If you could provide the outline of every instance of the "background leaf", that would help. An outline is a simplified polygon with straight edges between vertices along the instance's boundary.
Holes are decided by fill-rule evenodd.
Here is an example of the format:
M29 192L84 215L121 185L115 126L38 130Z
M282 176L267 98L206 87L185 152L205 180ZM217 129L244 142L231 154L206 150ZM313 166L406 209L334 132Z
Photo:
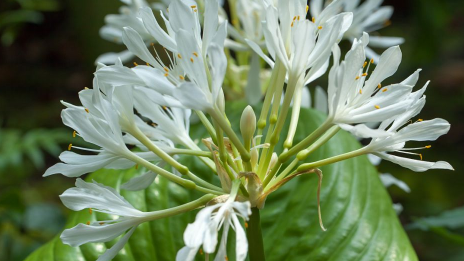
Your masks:
M261 214L267 260L417 260L416 255L393 209L391 200L380 180L377 171L369 162L365 156L321 168L324 174L323 186L321 196L323 219L328 231L323 233L318 224L316 195L317 187L317 176L298 177L270 196ZM188 213L176 217L150 222L139 227L131 238L128 244L115 260L173 260L178 249L183 246L182 237L183 231L189 222L193 222L195 213ZM148 190L141 192L122 192L129 202L141 210L150 211L182 204L199 196L188 192L158 177ZM103 244L88 244L75 249L65 246L57 238L30 256L26 261L41 260L93 260L114 242ZM311 156L310 161L332 156L358 148L360 144L346 132L340 132L328 143ZM117 188L131 177L142 171L131 170L125 171L103 170L91 175L89 178ZM300 140L317 127L324 119L323 114L310 110L302 110L296 140ZM244 104L230 102L228 114L233 126L237 127ZM208 177L210 172L196 159L188 158L183 160L194 173ZM80 222L84 223L95 218L85 211L71 215L67 227L71 227ZM200 137L205 135L201 127L193 127L191 132L193 136ZM99 215L98 219L106 218Z

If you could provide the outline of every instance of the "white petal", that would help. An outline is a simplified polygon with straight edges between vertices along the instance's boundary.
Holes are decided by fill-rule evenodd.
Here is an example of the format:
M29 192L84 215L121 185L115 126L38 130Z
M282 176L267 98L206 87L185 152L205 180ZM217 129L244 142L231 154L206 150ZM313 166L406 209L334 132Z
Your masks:
M185 82L173 91L173 96L181 102L183 106L190 109L197 110L205 111L213 107L212 97L211 94L205 94L202 89L201 89L196 85L192 83Z
M51 175L56 174L60 174L64 175L68 177L78 177L84 174L90 173L100 169L104 168L108 165L114 161L118 159L118 157L110 154L88 155L80 155L73 152L65 151L60 155L60 159L65 163L58 163L47 169L43 176L45 177Z
M374 71L365 84L365 89L363 90L367 93L373 93L374 89L377 88L378 84L395 73L397 70L401 62L402 56L401 50L398 46L394 46L389 48L382 54L378 63Z
M430 169L441 169L454 170L452 166L448 163L443 161L434 162L430 162L418 160L414 160L412 159L395 156L389 154L383 153L376 153L374 154L384 159L392 162L417 172L422 172L426 171Z
M398 179L389 173L385 173L380 175L380 178L385 187L387 187L387 188L393 185L395 185L397 186L404 191L408 193L411 191L408 185L404 182Z
M106 242L110 241L114 239L132 227L138 225L138 221L134 219L126 219L126 220L119 222L115 224L105 225L85 225L81 223L74 227L73 228L64 230L60 237L63 243L71 246L76 247L87 243Z
M262 50L259 46L259 45L254 42L247 39L245 39L246 43L251 47L253 51L257 53L260 57L264 59L264 61L270 65L272 69L274 67L274 63Z
M126 67L112 66L106 66L99 70L95 73L100 81L116 86L127 85L145 85L145 82L140 79L132 70Z
M121 185L121 188L125 190L134 191L144 190L150 186L158 175L150 171L138 176L137 176L131 179L127 182Z
M188 225L185 231L183 236L186 246L192 248L196 248L200 247L203 243L206 231L208 227L211 222L211 216L212 212L218 208L218 206L209 206L199 211L197 215L194 223Z
M443 119L438 118L436 119L413 123L401 129L395 136L395 141L406 141L410 140L417 141L433 141L437 139L441 136L448 133L450 126L449 122Z
M199 247L197 248L191 248L186 246L179 250L176 256L176 261L193 261L199 249Z
M392 46L399 45L404 43L404 38L398 37L375 36L374 36L370 36L370 40L369 45L372 47L387 48Z
M160 44L172 52L177 52L177 46L175 42L161 27L158 23L154 15L152 10L148 7L144 7L140 12L140 16L142 19L146 29Z
M355 126L353 126L346 124L339 124L340 127L345 130L350 132L354 135L361 138L373 138L384 137L392 135L392 134L385 131L384 130L372 129L368 127L364 124L360 124Z
M123 41L124 43L131 52L147 63L154 65L159 63L158 62L148 50L146 45L140 35L133 29L129 27L125 27L124 29L123 36Z
M118 60L119 59L123 62L121 63L126 63L133 59L135 56L133 53L128 50L127 50L117 53L111 52L100 55L96 60L96 63L102 63L108 65L115 64Z
M121 239L102 255L96 260L98 261L111 261L125 245L134 232L137 227L138 226L135 226L124 235Z
M247 100L250 105L255 105L259 103L259 101L261 101L263 94L262 94L260 78L260 72L261 66L260 62L259 55L255 53L253 53L251 58L250 69L250 70L248 74L248 80L245 92Z
M162 94L172 95L172 91L175 87L167 78L165 75L165 72L163 72L150 66L139 65L139 66L132 68L132 71L144 82L143 86L147 86Z
M326 91L319 86L316 86L315 91L315 109L322 112L326 114L328 113L328 97Z
M232 218L234 225L236 233L236 260L239 261L244 261L246 258L248 250L248 243L246 235L244 230L236 215L233 215Z

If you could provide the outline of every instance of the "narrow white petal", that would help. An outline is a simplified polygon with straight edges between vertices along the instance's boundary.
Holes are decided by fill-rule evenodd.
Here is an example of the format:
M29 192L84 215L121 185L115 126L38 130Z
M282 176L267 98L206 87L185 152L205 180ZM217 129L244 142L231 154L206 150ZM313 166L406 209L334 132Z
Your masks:
M192 248L185 246L177 252L176 259L176 261L193 261L199 249L199 247L195 248Z
M134 232L137 227L138 226L135 226L124 235L121 239L102 255L96 260L99 261L108 261L112 260L125 245Z
M408 185L404 182L398 179L389 173L385 173L380 175L380 178L385 187L389 187L393 185L395 185L397 186L404 191L408 193L411 191Z
M385 160L387 160L417 172L422 172L426 171L430 169L441 169L454 170L452 166L448 163L443 161L433 162L424 161L411 159L397 156L395 156L385 153L376 153L374 154Z
M150 171L138 176L137 176L131 179L127 182L121 185L121 188L125 190L134 191L144 190L150 186L158 175Z

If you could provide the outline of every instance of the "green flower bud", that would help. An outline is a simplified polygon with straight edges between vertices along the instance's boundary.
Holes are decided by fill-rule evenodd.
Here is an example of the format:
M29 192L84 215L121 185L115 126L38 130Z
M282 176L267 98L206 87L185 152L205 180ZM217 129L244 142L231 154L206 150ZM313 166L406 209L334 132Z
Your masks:
M251 106L247 106L244 110L242 114L240 124L240 128L244 142L245 148L250 151L251 144L256 128L256 116Z

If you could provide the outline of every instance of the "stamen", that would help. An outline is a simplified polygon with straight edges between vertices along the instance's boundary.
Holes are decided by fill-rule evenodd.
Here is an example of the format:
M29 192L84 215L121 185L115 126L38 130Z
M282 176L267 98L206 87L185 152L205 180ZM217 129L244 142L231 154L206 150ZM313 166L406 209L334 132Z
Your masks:
M193 64L194 63L194 59L192 58L190 58L190 60Z
M379 105L375 105L376 110L377 109L380 109L380 106Z
M372 58L370 61L370 63L374 63L374 59Z
M137 163L135 166L136 171L138 169L139 165Z
M314 23L316 22L315 16L314 18L313 16L311 21Z
M377 87L380 89L382 88L382 85L379 83Z
M249 228L247 227L249 226L247 222L245 222L245 228Z
M430 145L428 145L424 147L427 149L429 149L433 146Z
M104 222L99 222L100 225L104 225L106 223Z
M152 46L153 48L155 45L153 42L149 44Z
M364 77L368 75L367 73L363 73L362 76Z
M306 13L308 13L309 9L309 5L307 5L306 8Z
M164 67L164 70L167 74L169 71L170 70L166 67Z
M321 30L322 28L322 26L318 26L318 29Z
M200 247L199 254L202 255L204 254L202 249Z
M68 151L70 151L73 145L72 144L71 142L68 146Z
M185 77L181 75L179 75L180 80L185 80Z
M88 114L89 112L89 111L86 107L85 110Z
M73 138L75 138L77 133L76 131L73 131L73 135L72 133Z
M177 54L178 58L181 59L182 59L182 58L181 54Z
M93 211L90 207L89 210L89 214L92 214Z
M388 91L388 88L386 88L381 91L384 92Z
M84 87L84 90L88 90L89 88L88 87Z
M355 80L359 80L361 78L358 76L356 76Z
M138 65L135 61L134 64L133 62L134 66L138 66Z
M88 220L86 224L89 225L90 225L91 222L89 221Z
M366 67L367 63L367 62L368 61L364 62L363 67L364 69Z
M198 57L198 53L197 52L193 52L193 55L197 57Z
M146 65L149 66L151 65L147 62Z
M360 88L359 93L362 94L362 89L361 90Z
M169 76L169 73L165 73L164 76L167 77Z

